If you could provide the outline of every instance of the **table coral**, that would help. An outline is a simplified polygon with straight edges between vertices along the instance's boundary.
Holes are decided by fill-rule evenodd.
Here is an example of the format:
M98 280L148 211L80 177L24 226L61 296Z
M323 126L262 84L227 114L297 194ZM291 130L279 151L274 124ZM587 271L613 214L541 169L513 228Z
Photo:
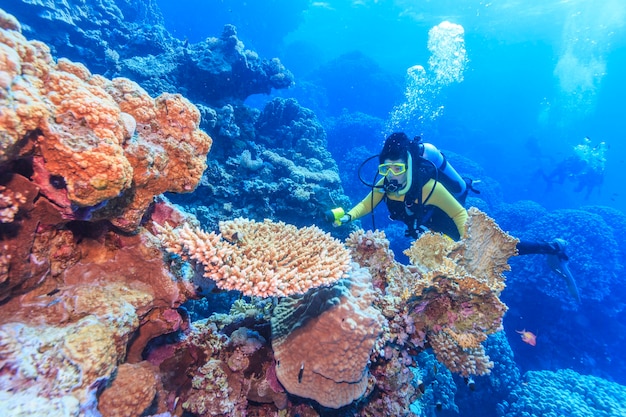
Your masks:
M280 296L303 293L312 288L332 284L343 276L349 269L350 256L341 243L316 227L308 227L300 228L280 222L276 223L269 220L258 222L240 218L235 220L220 223L220 234L205 232L199 229L193 229L187 224L175 229L167 225L157 227L166 250L182 256L186 260L193 260L203 265L205 277L215 281L219 288L239 291L246 295L252 295L261 297Z
M326 407L337 408L349 404L363 395L368 385L368 363L384 324L384 318L373 305L374 291L369 273L364 269L353 269L350 277L337 283L332 287L310 291L302 297L283 298L275 308L272 320L272 344L276 361L276 373L279 380L289 393L314 400Z

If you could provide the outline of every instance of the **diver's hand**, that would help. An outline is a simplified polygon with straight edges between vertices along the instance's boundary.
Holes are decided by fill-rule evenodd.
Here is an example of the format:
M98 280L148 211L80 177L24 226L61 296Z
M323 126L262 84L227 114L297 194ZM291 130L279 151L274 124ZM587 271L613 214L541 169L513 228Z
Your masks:
M337 226L341 226L344 225L348 223L352 220L352 216L348 214L346 214L340 218L339 220L340 224Z

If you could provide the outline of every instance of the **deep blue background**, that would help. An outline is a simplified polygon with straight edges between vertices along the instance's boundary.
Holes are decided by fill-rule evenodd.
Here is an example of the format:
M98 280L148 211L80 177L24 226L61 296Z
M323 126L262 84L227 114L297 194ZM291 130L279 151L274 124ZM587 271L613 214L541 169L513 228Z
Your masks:
M622 190L625 148L623 142L626 120L623 101L626 91L622 76L626 71L625 3L621 1L507 1L496 4L478 1L352 1L318 2L279 0L265 2L201 0L174 1L158 0L168 28L175 36L192 42L219 35L224 23L234 23L246 47L257 51L262 56L277 56L296 75L296 82L305 80L319 68L344 54L359 51L378 65L387 77L402 79L408 67L418 64L426 66L429 55L426 45L430 28L445 20L464 26L469 62L463 82L444 89L441 99L445 106L443 114L436 122L436 132L425 138L444 148L467 156L484 166L488 175L501 182L507 200L532 199L549 208L577 207L583 204L604 204L625 211L626 195ZM540 142L544 169L549 171L551 159L555 163L572 154L572 148L587 135L595 142L605 141L610 145L604 186L589 199L567 186L553 189L547 195L545 184L533 175L540 166L538 155L529 152L527 144L530 138ZM567 71L575 76L585 75L592 85L584 90L585 101L569 105L578 98L561 90L560 79L554 74L557 64L570 50L579 60L566 65ZM336 77L335 88L346 92L339 96L344 107L361 102L361 92L373 88L368 72L359 79L351 75L351 85L346 88L346 80ZM380 96L401 98L403 89L378 91ZM430 133L418 127L408 134ZM311 105L322 119L325 113ZM595 60L601 64L598 68L588 65ZM368 140L381 143L382 136Z

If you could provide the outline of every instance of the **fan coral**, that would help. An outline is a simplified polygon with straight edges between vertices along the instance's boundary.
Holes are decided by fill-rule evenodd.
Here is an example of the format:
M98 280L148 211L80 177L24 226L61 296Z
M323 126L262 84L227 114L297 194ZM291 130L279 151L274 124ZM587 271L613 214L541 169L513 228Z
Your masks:
M402 346L408 342L415 346L423 346L428 342L439 359L451 370L464 376L487 373L492 365L481 345L488 335L500 329L506 307L498 297L504 286L504 277L501 273L508 269L507 259L516 253L516 240L503 232L487 215L472 207L466 226L466 236L461 242L455 242L440 234L425 233L405 252L413 265L406 267L395 262L383 240L385 236L362 232L353 234L347 243L354 253L353 258L362 261L383 286L385 294L377 302L384 314L390 321L388 339Z
M349 269L350 255L340 242L316 227L305 227L300 229L282 222L277 223L267 220L260 222L239 218L232 221L220 222L220 234L208 233L198 229L193 229L186 224L179 228L174 229L168 225L162 226L156 225L166 250L181 256L186 260L191 259L202 264L204 268L204 276L216 282L217 286L222 289L239 291L244 294L262 297L281 296L304 293L311 288L332 284L343 276Z

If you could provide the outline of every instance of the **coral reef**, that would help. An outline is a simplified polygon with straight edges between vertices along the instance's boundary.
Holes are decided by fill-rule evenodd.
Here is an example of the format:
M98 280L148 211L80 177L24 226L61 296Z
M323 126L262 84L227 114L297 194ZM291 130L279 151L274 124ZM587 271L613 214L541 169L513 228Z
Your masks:
M1 307L0 324L2 358L0 384L3 390L29 390L33 396L54 401L66 397L75 402L76 407L89 408L95 405L95 391L113 377L117 364L125 362L127 351L141 351L151 336L134 339L135 332L146 327L153 338L167 331L177 330L181 325L155 330L159 325L152 321L154 312L161 310L170 311L170 315L178 316L178 312L169 309L183 303L194 291L189 282L174 278L161 260L160 253L150 242L153 238L146 231L132 237L122 238L111 233L100 236L96 239L83 237L81 243L63 250L79 259L76 263L68 265L57 277L45 276L38 278L44 282L23 296L12 298ZM48 232L48 244L54 249L66 233ZM20 406L9 401L8 406Z
M167 251L202 264L204 276L215 282L219 288L238 291L244 294L262 297L277 296L281 297L305 292L312 288L329 285L341 278L349 268L350 256L341 243L316 227L297 228L280 222L276 223L266 220L261 223L245 219L239 218L232 221L220 222L220 234L193 229L186 224L176 230L167 225L163 227L156 226Z
M215 140L208 166L198 190L193 197L184 195L172 196L171 200L194 214L206 229L215 230L222 219L241 217L261 221L267 217L300 227L316 225L339 238L345 238L354 227L336 228L324 220L324 211L339 206L347 207L351 204L345 196L339 178L337 165L326 148L325 132L314 114L291 99L276 98L269 102L263 112L255 113L239 107L234 109L234 123L239 129L228 128L228 132L239 132L231 136L218 124L208 129Z
M114 380L110 387L104 391L98 400L98 409L103 417L126 416L139 416L144 414L152 408L156 411L162 412L166 412L164 398L159 398L162 404L152 407L155 400L159 401L157 394L162 388L153 366L148 362L145 361L139 364L132 364L124 363L119 366ZM141 381L140 385L136 381Z
M524 232L519 233L518 238L539 241L549 241L557 237L566 240L569 244L567 250L570 259L569 268L576 280L582 300L586 300L599 302L609 296L613 289L619 287L617 272L621 265L615 234L600 215L580 210L555 210L525 226ZM532 285L550 298L562 300L567 304L571 298L563 281L554 276L545 262L538 261L536 256L525 256L511 261L513 269L509 277L513 285L523 282L525 286ZM595 248L591 252L588 248Z
M6 186L0 185L0 223L12 223L20 209L20 206L26 203L27 199L21 192L9 190Z
M130 410L137 415L147 410L162 410L158 378L145 378L134 393L143 400L107 400L108 385L117 380L113 392L126 384L128 368L134 376L140 372L127 361L141 363L141 353L151 339L186 327L178 309L189 297L195 297L195 289L185 274L174 275L163 259L155 237L140 223L151 216L172 217L172 211L159 210L152 204L156 195L165 191L192 192L200 178L212 139L198 129L199 111L180 95L165 94L154 100L130 80L118 79L111 81L87 71L85 67L61 58L56 64L44 43L26 40L19 31L20 27L13 17L0 10L0 118L1 132L0 165L3 208L12 221L0 223L0 301L0 407L15 416L21 413L56 415L97 414L98 395L104 395L103 410Z
M464 376L486 374L493 365L487 357L481 344L489 334L500 329L506 306L497 298L504 287L503 272L509 269L507 262L509 257L514 255L517 240L507 235L488 217L476 209L469 209L470 216L466 225L468 237L460 242L454 242L439 234L425 233L406 251L414 267L397 266L387 249L389 245L379 241L381 236L362 237L354 233L347 242L356 259L367 259L366 265L374 277L374 282L386 283L385 296L382 301L381 310L390 320L390 330L400 329L401 333L389 337L401 345L408 342L416 346L424 346L426 342L432 347L438 358L447 368Z
M317 227L297 227L313 223L322 210L344 203L336 166L327 150L324 131L313 113L292 100L274 99L259 113L226 103L215 109L204 106L202 112L180 95L166 93L154 99L134 82L119 78L111 81L65 59L54 60L44 43L24 39L15 18L0 12L0 119L2 142L0 157L0 249L0 408L16 415L196 415L200 416L352 414L356 416L414 416L420 411L423 379L448 381L454 372L464 376L488 373L492 362L482 343L500 328L505 307L499 299L508 257L514 253L515 242L478 210L471 210L466 239L454 243L439 235L425 234L407 253L413 265L397 263L383 232L354 232L344 245ZM233 27L226 27L221 39L204 42L225 56L214 61L205 48L204 70L217 76L206 88L218 89L239 70L248 77L266 70L258 84L233 84L210 100L238 100L266 86L268 78L282 86L289 81L278 62L263 64L239 42ZM182 304L201 295L212 296L220 287L240 291L228 314L215 314L205 320L191 322ZM164 192L192 192L201 181L206 218L214 226L201 231L198 221L157 196ZM201 176L212 139L198 128L201 115L215 126L222 141L206 175ZM448 369L432 378L429 371L416 368L416 357L429 347ZM451 384L447 384L445 410L455 410ZM243 215L247 218L221 222L224 213ZM259 219L263 217L291 219L295 225ZM171 48L184 56L193 46Z
M3 109L1 118L3 147L0 162L5 164L19 155L21 160L29 158L33 173L32 180L47 198L64 209L62 213L66 218L92 220L106 218L125 231L134 231L153 197L166 191L187 192L194 190L206 166L205 157L211 145L211 138L198 128L201 113L181 95L163 94L154 100L135 83L125 79L108 80L98 75L93 75L82 65L62 59L54 63L47 47L38 41L28 42L18 31L3 29L2 42L4 53L0 105Z
M567 241L566 253L569 257L568 267L577 283L582 300L579 304L570 295L562 278L551 270L544 255L532 255L516 257L510 260L512 271L508 274L507 289L502 298L513 310L504 318L511 345L522 370L570 368L582 373L587 373L612 379L623 384L624 380L614 369L621 369L625 363L621 354L625 336L618 329L622 328L624 290L618 281L623 267L621 244L624 240L621 225L626 224L622 213L601 206L587 206L580 210L556 210L550 212L526 201L507 206L500 206L496 218L513 229L518 237L525 240L549 241L557 237ZM530 329L539 335L537 349L529 350L513 330L520 330L524 328ZM580 344L578 338L582 333L588 342ZM535 215L531 219L526 215L525 210L529 210Z
M250 304L245 308L249 314L236 313L243 307L240 302L237 308L234 305L230 315L215 315L205 320L194 322L181 340L171 344L156 346L148 352L148 360L160 369L164 388L169 391L168 406L178 416L184 411L197 415L210 416L224 416L241 415L271 409L285 409L287 405L287 395L276 379L274 358L268 344L269 336L269 326L264 322L263 307Z
M459 409L459 415L471 415L477 410L481 410L485 416L495 415L498 403L504 401L511 391L520 381L520 372L514 360L513 352L507 341L505 332L501 331L489 336L484 343L486 352L494 363L494 367L489 375L478 377L471 379L454 377L456 388L455 402Z
M253 51L244 48L243 43L239 40L234 25L225 25L221 36L190 44L187 40L176 39L165 28L162 14L156 3L134 0L123 1L105 0L96 4L74 1L47 3L15 0L4 6L7 11L16 15L28 30L27 35L38 37L53 48L55 57L63 56L75 61L88 63L90 71L105 74L109 78L128 77L141 84L153 97L164 92L180 92L194 102L202 102L218 107L230 103L242 103L251 94L267 94L273 89L286 88L293 84L293 76L276 58L262 59Z
M626 387L589 375L582 375L566 368L555 372L549 371L529 371L524 375L523 382L514 389L506 400L499 405L499 415L503 417L531 416L554 416L599 417L620 416L626 414Z
M102 73L115 68L127 53L133 54L139 52L155 55L164 52L173 38L163 28L163 17L154 1L140 1L134 0L122 1L106 0L95 3L90 3L72 0L60 2L45 2L25 0L12 0L2 5L4 9L18 18L23 25L23 31L26 36L40 39L52 48L54 56L62 56L77 62L89 62L91 72ZM120 74L108 74L109 77Z
M350 404L364 394L368 386L368 365L370 356L381 333L385 319L379 311L372 306L375 298L370 275L366 269L353 268L349 277L330 288L309 292L303 297L281 299L275 309L272 318L272 346L276 360L276 372L278 379L289 393L302 397L311 398L326 407L337 408Z
M506 203L501 203L495 206L494 211L494 218L496 218L500 227L512 235L516 236L525 229L527 225L549 213L547 210L539 204L533 201L527 200L522 201L518 201L512 204Z

